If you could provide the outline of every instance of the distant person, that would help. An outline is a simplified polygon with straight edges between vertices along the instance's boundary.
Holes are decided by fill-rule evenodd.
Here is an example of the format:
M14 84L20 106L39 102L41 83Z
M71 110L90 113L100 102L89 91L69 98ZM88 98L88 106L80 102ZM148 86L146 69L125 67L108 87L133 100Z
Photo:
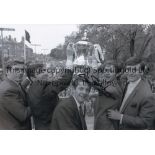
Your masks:
M10 65L8 65L6 71L7 76L5 80L0 84L0 129L13 130L18 130L22 129L26 130L27 129L31 129L30 124L30 120L31 112L30 108L27 103L27 99L26 98L25 93L21 87L20 83L21 83L23 79L24 69L24 64L23 62L15 61Z
M73 87L73 95L69 98L67 98L61 101L56 108L54 112L52 120L51 129L56 130L86 130L87 128L85 120L85 111L86 113L85 104L84 106L85 101L88 97L90 90L90 86L85 79L79 78L75 79L74 79L72 83Z
M147 80L142 78L143 74L143 70L141 65L141 61L140 59L135 57L130 57L126 62L126 68L125 73L127 77L127 83L124 92L121 104L119 110L115 109L116 110L112 109L108 111L108 118L118 123L119 125L119 129L122 130L136 130L153 129L153 124L155 117L155 99L151 91L151 89L149 85Z

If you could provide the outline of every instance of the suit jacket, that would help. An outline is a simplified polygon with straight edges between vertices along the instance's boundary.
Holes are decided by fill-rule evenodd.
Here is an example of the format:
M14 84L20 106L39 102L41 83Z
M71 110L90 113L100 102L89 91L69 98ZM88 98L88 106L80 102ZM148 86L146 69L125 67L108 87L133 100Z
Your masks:
M147 81L143 79L139 83L130 95L126 101L124 107L123 107L121 112L124 116L123 117L122 124L119 125L119 129L125 129L129 130L129 129L133 130L148 129L152 129L153 127L153 122L155 118L155 99L152 93L149 85Z
M6 79L0 85L0 129L14 130L23 129L30 129L30 123L29 119L31 112L29 107L27 107L27 103L26 99L25 94L22 90L20 86L13 81Z
M110 93L114 98L110 97L111 96L106 96L104 93L100 92L95 105L94 117L95 115L94 128L96 130L111 130L118 129L118 125L117 122L112 120L107 117L107 111L110 109L114 109L114 110L119 108L121 101L122 95L122 91L117 82L118 81L115 81L115 85L111 85L106 88L106 92Z
M64 73L59 79L48 81L49 82L40 79L33 82L28 91L28 97L29 103L31 107L33 116L34 116L35 128L39 130L46 130L50 129L50 125L53 113L54 110L59 100L58 95L60 92L68 87L72 78L72 76L73 72L68 70L68 72Z
M80 116L77 105L73 97L72 97L65 99L60 102L56 108L53 115L51 127L52 130L85 130L86 128L84 124L82 123L83 121L81 117Z

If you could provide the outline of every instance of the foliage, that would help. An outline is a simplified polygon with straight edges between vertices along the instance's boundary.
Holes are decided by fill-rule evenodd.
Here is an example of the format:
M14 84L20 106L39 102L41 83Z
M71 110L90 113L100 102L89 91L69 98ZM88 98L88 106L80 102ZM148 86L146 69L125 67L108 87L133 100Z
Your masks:
M51 50L51 52L50 56L60 59L65 59L66 57L66 48L69 42L74 42L74 43L80 40L85 30L88 30L88 37L90 42L100 44L101 48L106 50L106 56L105 54L106 59L113 59L117 61L118 62L122 62L126 61L126 59L132 56L136 56L141 58L145 60L151 57L152 53L154 53L155 49L154 40L155 42L155 27L154 25L134 24L88 24L81 24L83 25L79 25L79 31L77 32L72 32L71 35L65 37L65 42L64 44L60 46L60 45L54 49ZM153 60L150 59L151 63Z
M58 60L62 60L66 59L66 53L64 49L64 46L60 44L61 45L59 45L55 48L51 50L50 56Z

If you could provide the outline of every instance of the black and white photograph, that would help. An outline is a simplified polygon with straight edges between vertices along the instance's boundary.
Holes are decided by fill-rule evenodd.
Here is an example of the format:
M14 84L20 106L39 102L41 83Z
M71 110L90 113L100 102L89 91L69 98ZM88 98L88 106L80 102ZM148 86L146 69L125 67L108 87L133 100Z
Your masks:
M8 24L0 26L0 30L1 34L0 39L0 129L3 130L155 130L155 24L64 24L42 25L36 24L22 25Z
M0 109L0 143L2 155L85 155L154 155L155 121L155 41L154 0L125 0L90 0L36 0L6 0L0 2Z

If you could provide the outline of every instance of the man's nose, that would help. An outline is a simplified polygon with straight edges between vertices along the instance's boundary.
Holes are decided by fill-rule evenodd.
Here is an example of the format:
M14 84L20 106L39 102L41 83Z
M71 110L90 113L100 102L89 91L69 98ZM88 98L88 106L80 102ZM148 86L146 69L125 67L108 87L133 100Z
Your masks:
M19 74L21 77L25 75L23 74L25 73L21 72Z
M87 95L87 90L83 90L82 94L83 92L83 95Z
M130 72L129 71L128 75L134 75L136 73Z

